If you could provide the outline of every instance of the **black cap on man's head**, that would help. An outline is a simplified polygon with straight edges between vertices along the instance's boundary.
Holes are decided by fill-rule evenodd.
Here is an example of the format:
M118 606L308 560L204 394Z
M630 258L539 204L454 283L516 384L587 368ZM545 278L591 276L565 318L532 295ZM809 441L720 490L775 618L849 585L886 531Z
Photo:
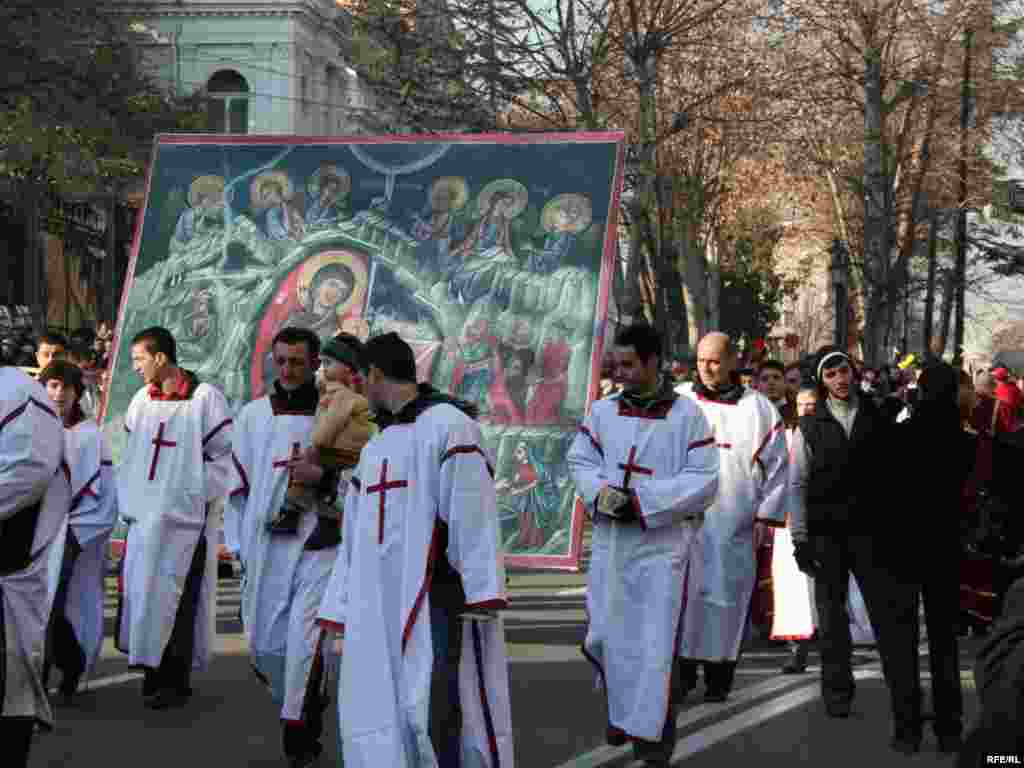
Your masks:
M411 348L395 331L369 338L364 348L364 358L367 368L376 367L388 378L398 381L417 383L415 357Z

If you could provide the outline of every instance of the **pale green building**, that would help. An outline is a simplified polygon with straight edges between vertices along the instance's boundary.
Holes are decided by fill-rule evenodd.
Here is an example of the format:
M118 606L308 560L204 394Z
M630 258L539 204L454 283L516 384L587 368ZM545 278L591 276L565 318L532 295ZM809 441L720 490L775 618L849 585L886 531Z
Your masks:
M146 57L150 68L180 94L206 90L211 132L324 136L385 131L390 128L386 117L375 110L372 98L341 54L348 24L346 12L333 0L139 0L117 3L136 22L135 29L153 38Z

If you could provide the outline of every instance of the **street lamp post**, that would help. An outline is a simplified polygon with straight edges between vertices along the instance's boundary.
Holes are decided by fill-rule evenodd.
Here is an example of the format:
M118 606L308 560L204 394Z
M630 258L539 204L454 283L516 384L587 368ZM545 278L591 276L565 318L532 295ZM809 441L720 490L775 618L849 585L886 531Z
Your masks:
M841 350L846 350L848 345L847 334L848 304L848 260L845 244L839 239L834 238L830 251L830 273L834 299L834 342Z

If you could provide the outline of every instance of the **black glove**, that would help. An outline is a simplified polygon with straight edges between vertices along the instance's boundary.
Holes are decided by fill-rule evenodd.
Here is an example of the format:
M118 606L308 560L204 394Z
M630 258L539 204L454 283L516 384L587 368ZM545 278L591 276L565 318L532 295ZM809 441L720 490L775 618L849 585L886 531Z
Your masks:
M615 487L617 490L628 495L629 499L617 507L610 515L615 520L622 523L629 523L638 521L633 501L634 492L627 489Z
M809 542L803 541L794 543L794 558L800 571L808 575L814 576L820 570L821 566L820 561L816 559Z

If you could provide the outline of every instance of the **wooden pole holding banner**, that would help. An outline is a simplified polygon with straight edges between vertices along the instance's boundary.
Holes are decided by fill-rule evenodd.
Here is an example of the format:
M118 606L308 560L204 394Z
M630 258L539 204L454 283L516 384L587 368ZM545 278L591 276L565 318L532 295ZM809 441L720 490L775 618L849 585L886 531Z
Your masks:
M106 244L104 257L102 265L102 305L99 309L100 320L106 322L110 328L115 327L117 318L118 297L114 288L117 259L117 244L116 233L117 211L117 197L116 190L111 195L108 201L108 211L106 233Z

